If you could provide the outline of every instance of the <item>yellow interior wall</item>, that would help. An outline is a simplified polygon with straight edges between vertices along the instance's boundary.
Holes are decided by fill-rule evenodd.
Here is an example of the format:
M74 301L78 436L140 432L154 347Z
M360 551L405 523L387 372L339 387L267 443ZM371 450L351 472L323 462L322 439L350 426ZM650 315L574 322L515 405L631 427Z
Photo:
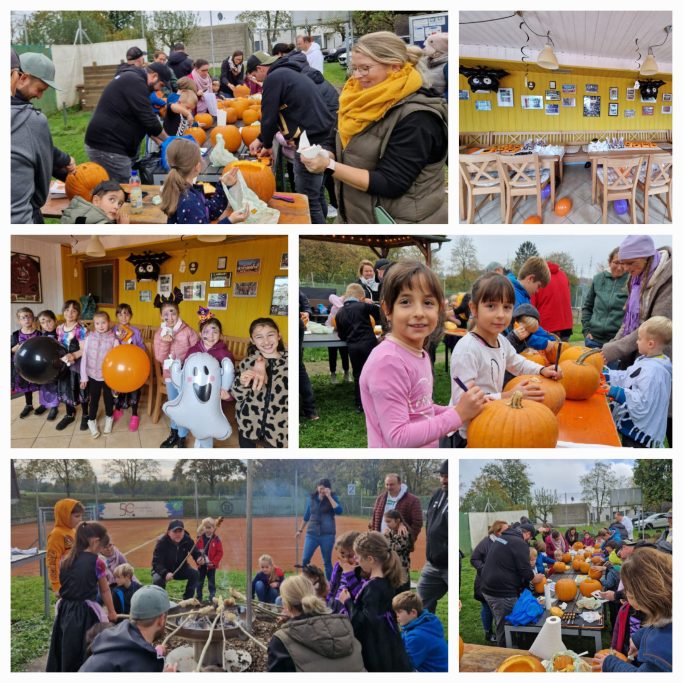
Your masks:
M213 244L189 249L164 249L162 245L153 246L152 251L165 251L172 257L161 265L161 275L173 274L173 287L180 286L180 282L205 281L207 299L209 293L228 292L228 310L213 310L214 317L221 321L224 335L248 338L250 322L259 317L273 317L286 344L288 333L286 316L269 316L275 276L288 276L288 271L279 269L281 255L289 250L287 236L272 236L252 240L217 245ZM125 279L135 279L134 266L125 260L129 253L142 253L146 248L138 246L118 257L119 303L128 303L133 311L132 325L160 325L160 311L152 306L157 290L157 281L136 282L136 291L124 291ZM62 247L62 275L65 300L72 298L77 300L84 295L83 256L72 256L69 247ZM219 256L227 256L227 266L224 270L232 273L232 286L228 288L209 288L210 274L219 271L216 265ZM181 316L191 327L198 329L197 308L209 304L205 301L182 301L179 306ZM236 273L237 259L261 258L261 272L257 275ZM243 282L258 281L257 296L253 298L234 298L234 282ZM140 290L152 290L152 302L139 302ZM193 275L189 272L189 264L193 261L198 262L198 269ZM101 310L106 310L115 322L115 308L102 306ZM187 269L181 274L178 269L184 254ZM78 273L78 277L74 277L74 267ZM62 311L55 311L59 319ZM102 261L112 259L106 256Z
M537 87L531 92L524 84L525 70L514 71L505 66L510 75L501 79L501 87L513 89L514 108L497 107L497 93L481 94L472 92L465 76L459 74L459 88L470 92L470 100L459 100L459 132L492 131L506 132L521 131L637 130L667 130L672 128L672 115L661 115L661 105L672 105L672 102L662 103L662 93L672 93L671 77L652 77L667 82L661 86L655 103L641 103L638 90L633 101L626 101L626 89L633 86L634 78L589 75L540 73L529 73L528 79L535 81ZM548 84L551 80L555 81L562 98L562 84L576 85L576 94L567 96L576 98L576 108L562 108L562 102L552 102L559 104L559 116L545 115L545 91L550 89ZM583 99L584 95L601 95L601 117L583 117ZM525 110L520 107L522 95L540 95L544 97L544 110ZM619 116L608 116L610 87L619 87ZM474 104L478 100L489 100L492 104L492 111L477 111ZM642 106L654 106L654 116L642 116ZM586 83L598 84L598 93L585 93ZM623 112L627 108L636 110L635 117L626 119Z

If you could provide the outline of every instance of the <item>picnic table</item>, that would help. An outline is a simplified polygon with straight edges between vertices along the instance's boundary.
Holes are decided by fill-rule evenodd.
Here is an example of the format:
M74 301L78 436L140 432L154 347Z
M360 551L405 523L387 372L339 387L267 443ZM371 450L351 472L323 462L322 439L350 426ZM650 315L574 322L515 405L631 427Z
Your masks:
M523 650L512 648L504 648L495 646L465 643L463 656L459 663L459 672L495 672L505 659L512 656L519 655L529 655L528 650ZM592 663L592 658L588 657L581 658L589 665Z
M303 348L315 348L322 347L333 348L346 347L348 344L340 339L337 332L333 331L331 334L309 333L305 333L303 340Z
M559 440L575 443L586 444L595 444L620 447L621 443L604 394L595 393L591 398L581 401L566 400L562 408L557 415L559 430Z

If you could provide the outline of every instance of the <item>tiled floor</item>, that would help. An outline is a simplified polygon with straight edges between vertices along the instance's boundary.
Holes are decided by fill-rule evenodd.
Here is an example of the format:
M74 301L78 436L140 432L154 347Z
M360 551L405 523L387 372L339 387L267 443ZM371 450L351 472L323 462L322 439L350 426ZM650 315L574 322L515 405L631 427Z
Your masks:
M60 404L59 413L55 421L50 422L46 420L47 413L37 416L33 413L21 420L19 415L25 404L23 396L11 400L11 447L19 448L158 448L170 433L170 423L168 417L162 412L159 422L155 424L147 413L146 396L139 408L140 424L137 432L130 432L128 428L131 412L127 409L121 419L114 423L112 434L107 435L103 434L97 439L92 438L89 431L80 431L81 410L77 407L76 420L63 431L56 431L55 426L65 414L64 404ZM238 448L237 426L234 415L234 402L227 408L227 416L232 428L232 435L225 441L214 441L214 448ZM100 432L104 424L104 408L101 402L98 417ZM189 433L186 444L188 448L194 447L194 437ZM37 391L33 399L33 406L39 406Z
M563 182L556 187L556 200L568 196L572 199L573 207L569 214L564 217L556 216L548 198L543 205L543 224L593 224L602 223L601 201L597 199L595 205L591 205L591 171L580 165L565 165ZM474 224L501 224L500 197L495 195L495 200L486 202L476 214ZM537 214L535 196L522 200L513 214L512 223L520 224L527 218ZM669 223L664 205L656 198L651 197L649 204L649 222L657 224ZM630 212L619 215L614 210L614 202L610 202L609 207L607 224L631 224ZM636 222L643 223L643 212L636 207ZM642 192L637 192L638 201L642 204ZM478 203L483 199L478 197Z

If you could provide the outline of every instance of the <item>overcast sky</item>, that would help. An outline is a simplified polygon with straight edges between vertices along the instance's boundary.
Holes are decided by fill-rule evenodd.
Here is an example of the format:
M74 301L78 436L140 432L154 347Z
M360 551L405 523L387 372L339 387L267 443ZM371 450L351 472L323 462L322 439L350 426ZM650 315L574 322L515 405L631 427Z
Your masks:
M90 459L89 461L99 481L112 481L105 475L105 470L106 460ZM161 466L161 469L160 479L170 479L177 460L164 460L160 459L155 461Z

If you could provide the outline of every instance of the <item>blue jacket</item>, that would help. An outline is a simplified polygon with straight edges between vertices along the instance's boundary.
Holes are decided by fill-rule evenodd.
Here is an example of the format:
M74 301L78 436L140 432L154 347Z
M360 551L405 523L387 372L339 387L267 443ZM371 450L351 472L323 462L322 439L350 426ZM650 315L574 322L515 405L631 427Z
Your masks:
M444 637L443 626L436 615L424 609L417 618L401 628L401 633L406 651L414 670L421 672L448 672L448 646Z
M537 573L545 573L545 565L548 565L552 566L556 561L544 553L538 553L536 560L536 569Z
M179 198L175 213L168 217L167 224L207 224L218 218L227 207L227 197L219 183L215 193L205 195L202 186L194 186L187 189ZM222 218L219 223L231 223L230 218Z
M535 349L544 350L547 346L548 342L554 340L554 337L546 331L539 325L538 330L533 334L528 337L525 341L528 346ZM515 292L515 308L523 304L531 304L531 300L529 295L522 285L511 272L507 276L513 285ZM512 327L509 327L508 332L512 330Z
M316 492L308 497L307 507L304 514L303 521L308 523L308 527L307 534L318 536L323 535L336 535L336 528L335 515L339 515L344 512L337 494L332 493L332 498L338 505L333 509L326 497L321 501Z
M605 672L672 672L672 623L662 627L646 626L639 629L632 637L632 642L638 650L637 660L639 666L624 662L612 655L605 658L602 669Z

